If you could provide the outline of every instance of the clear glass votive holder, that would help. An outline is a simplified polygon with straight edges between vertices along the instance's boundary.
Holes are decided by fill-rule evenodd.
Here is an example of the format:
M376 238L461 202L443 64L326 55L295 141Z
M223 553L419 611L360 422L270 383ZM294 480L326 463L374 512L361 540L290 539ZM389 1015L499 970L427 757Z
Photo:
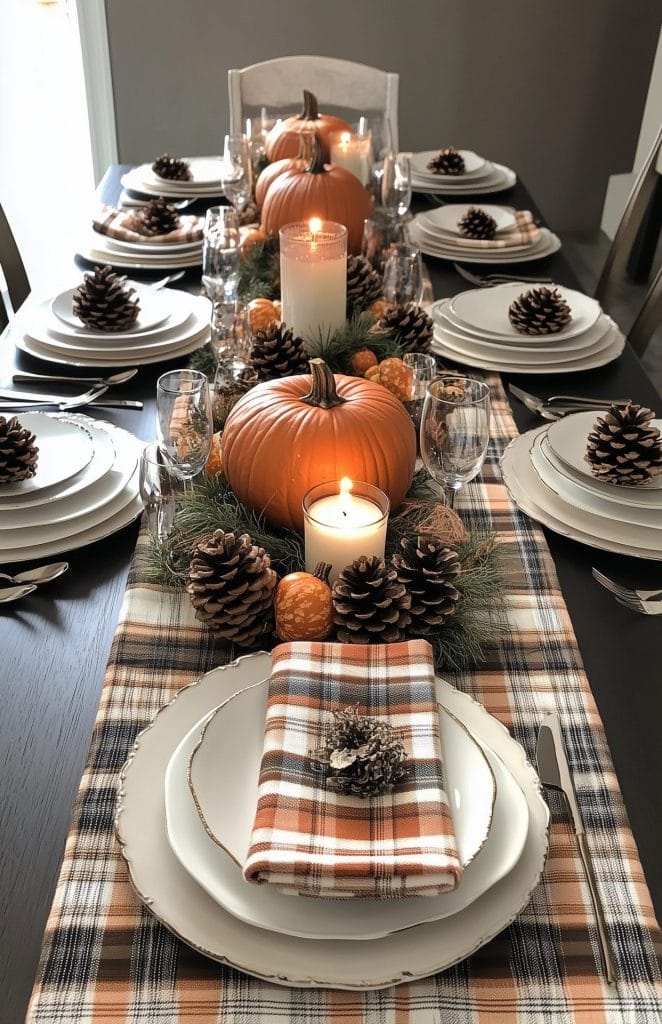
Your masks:
M330 582L334 582L343 568L362 555L384 558L390 501L386 494L376 486L344 478L315 485L305 493L303 500L305 549L305 570L312 573L319 562L331 563Z
M145 511L147 525L151 535L156 539L163 540L169 535L174 525L178 501L182 493L182 484L171 472L157 441L147 443L141 454L139 466L139 490Z
M313 217L307 221L292 223L280 229L280 257L282 320L299 336L306 340L309 354L316 354L317 342L344 325L346 316L347 242L347 228L342 224Z
M413 421L418 435L420 428L421 416L426 392L429 385L439 372L434 355L413 352L415 353L405 353L403 357L403 363L411 369L412 375L411 393L409 399L403 403Z
M230 412L241 398L253 387L258 383L258 376L254 367L239 357L232 355L219 360L211 392L213 426L215 432L222 429Z

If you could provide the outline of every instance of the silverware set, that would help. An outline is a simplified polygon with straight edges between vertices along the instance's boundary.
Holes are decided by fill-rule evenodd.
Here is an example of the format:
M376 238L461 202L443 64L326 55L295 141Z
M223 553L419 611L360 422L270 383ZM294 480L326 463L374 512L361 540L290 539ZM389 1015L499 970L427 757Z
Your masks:
M595 580L614 596L618 603L632 611L646 615L662 615L662 587L655 590L635 589L628 588L614 581L593 566L592 573Z
M67 571L70 566L66 561L48 564L18 573L12 576L5 573L0 573L0 604L16 601L34 592L38 586L56 579Z
M33 410L42 407L55 406L60 412L69 411L90 405L112 408L135 409L143 409L142 401L122 399L109 399L103 397L110 387L127 382L137 374L137 367L103 378L49 375L24 372L14 374L12 378L13 383L32 382L73 383L82 383L90 385L88 390L78 395L67 397L61 395L22 391L0 388L0 412L7 411Z
M610 405L627 406L632 400L628 398L599 398L568 395L555 395L545 399L536 396L515 385L511 383L507 387L511 394L522 402L525 406L545 419L550 421L559 419L566 415L578 412L594 410L598 411L608 409Z
M549 284L553 282L551 278L538 276L534 277L519 275L512 275L496 273L482 275L478 275L468 270L460 264L454 262L453 266L456 271L463 279L479 288L492 287L505 283L540 284Z

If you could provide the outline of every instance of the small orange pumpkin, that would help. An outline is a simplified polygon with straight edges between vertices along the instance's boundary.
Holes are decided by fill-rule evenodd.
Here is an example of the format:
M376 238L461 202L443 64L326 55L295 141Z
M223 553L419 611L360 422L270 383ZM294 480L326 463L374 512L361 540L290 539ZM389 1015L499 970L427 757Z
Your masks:
M251 331L255 333L259 330L265 330L270 323L275 320L279 321L281 317L280 303L275 303L265 298L257 298L248 303L248 311Z
M390 357L383 360L378 365L370 367L365 371L365 378L378 383L387 389L401 401L410 401L413 379L413 370L400 359L395 357Z
M284 577L277 586L274 602L275 621L277 636L284 641L317 641L326 639L333 631L334 613L331 589L328 578L331 567L329 563L320 562L312 574L305 572L294 572Z
M319 113L317 99L313 93L308 90L303 90L304 101L301 113L287 118L272 128L267 137L265 146L266 156L271 162L288 157L293 158L298 155L297 133L302 133L314 131L321 137L324 159L328 160L330 136L340 131L351 132L351 126L344 120L338 117Z
M365 376L367 371L372 367L377 366L378 362L377 357L373 351L367 348L356 351L351 360L351 366L353 373L359 376Z
M204 472L207 477L212 478L218 473L222 471L222 433L219 431L213 435L210 453L204 468Z
M223 440L223 467L230 486L240 501L262 514L274 525L303 531L302 499L312 485L345 477L379 486L388 495L393 510L403 502L412 481L416 456L416 436L413 424L402 403L383 386L357 377L333 375L321 358L310 360L312 377L299 375L263 382L243 396L227 417Z
M324 164L320 139L315 137L311 161L304 171L285 171L273 181L266 195L262 210L262 229L268 237L276 236L282 226L299 221L306 221L313 217L318 217L345 225L348 233L348 252L355 254L360 253L365 219L372 213L373 200L361 183L351 172L334 165Z
M240 249L242 257L246 257L254 245L262 243L266 240L266 235L257 227L239 228L240 238Z

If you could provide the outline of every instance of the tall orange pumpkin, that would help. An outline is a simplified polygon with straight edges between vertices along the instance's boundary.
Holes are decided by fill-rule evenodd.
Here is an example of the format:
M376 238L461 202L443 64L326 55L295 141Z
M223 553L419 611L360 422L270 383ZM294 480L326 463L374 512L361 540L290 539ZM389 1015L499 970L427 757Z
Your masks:
M301 375L264 382L252 389L233 408L225 424L222 449L224 473L238 500L263 514L272 525L303 530L302 498L313 485L347 476L352 480L368 482L381 488L388 495L393 509L400 505L411 486L416 456L416 442L414 426L402 403L384 387L358 378L332 374L322 359L310 360L312 377Z
M318 133L322 142L324 159L329 160L330 136L339 131L351 131L351 126L343 119L332 115L320 114L316 97L311 91L303 90L304 101L301 114L286 118L272 128L267 137L265 146L266 156L271 162L288 157L296 157L298 153L297 133L314 131Z
M364 221L372 212L373 200L358 179L350 172L339 166L324 164L319 139L315 138L313 146L313 154L310 163L303 173L297 170L283 172L271 183L263 203L261 226L267 236L276 236L283 225L316 217L345 225L348 233L348 252L355 254L360 253L363 235Z
M297 133L293 136L297 146L297 156L280 159L267 165L261 172L258 177L255 188L255 200L258 207L262 207L267 192L270 186L277 177L286 171L295 171L302 172L310 162L312 155L314 133L311 129Z

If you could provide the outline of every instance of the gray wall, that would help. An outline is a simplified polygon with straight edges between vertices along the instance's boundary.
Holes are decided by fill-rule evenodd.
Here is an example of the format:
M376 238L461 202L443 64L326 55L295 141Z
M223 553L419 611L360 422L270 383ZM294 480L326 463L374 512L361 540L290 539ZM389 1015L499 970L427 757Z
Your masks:
M129 163L151 159L161 151L185 154L217 152L228 123L227 69L291 53L316 53L369 63L400 74L400 144L402 149L425 149L447 144L471 148L515 167L535 195L546 217L558 229L588 230L598 227L609 175L631 170L661 19L660 0L292 0L106 0L120 159Z

